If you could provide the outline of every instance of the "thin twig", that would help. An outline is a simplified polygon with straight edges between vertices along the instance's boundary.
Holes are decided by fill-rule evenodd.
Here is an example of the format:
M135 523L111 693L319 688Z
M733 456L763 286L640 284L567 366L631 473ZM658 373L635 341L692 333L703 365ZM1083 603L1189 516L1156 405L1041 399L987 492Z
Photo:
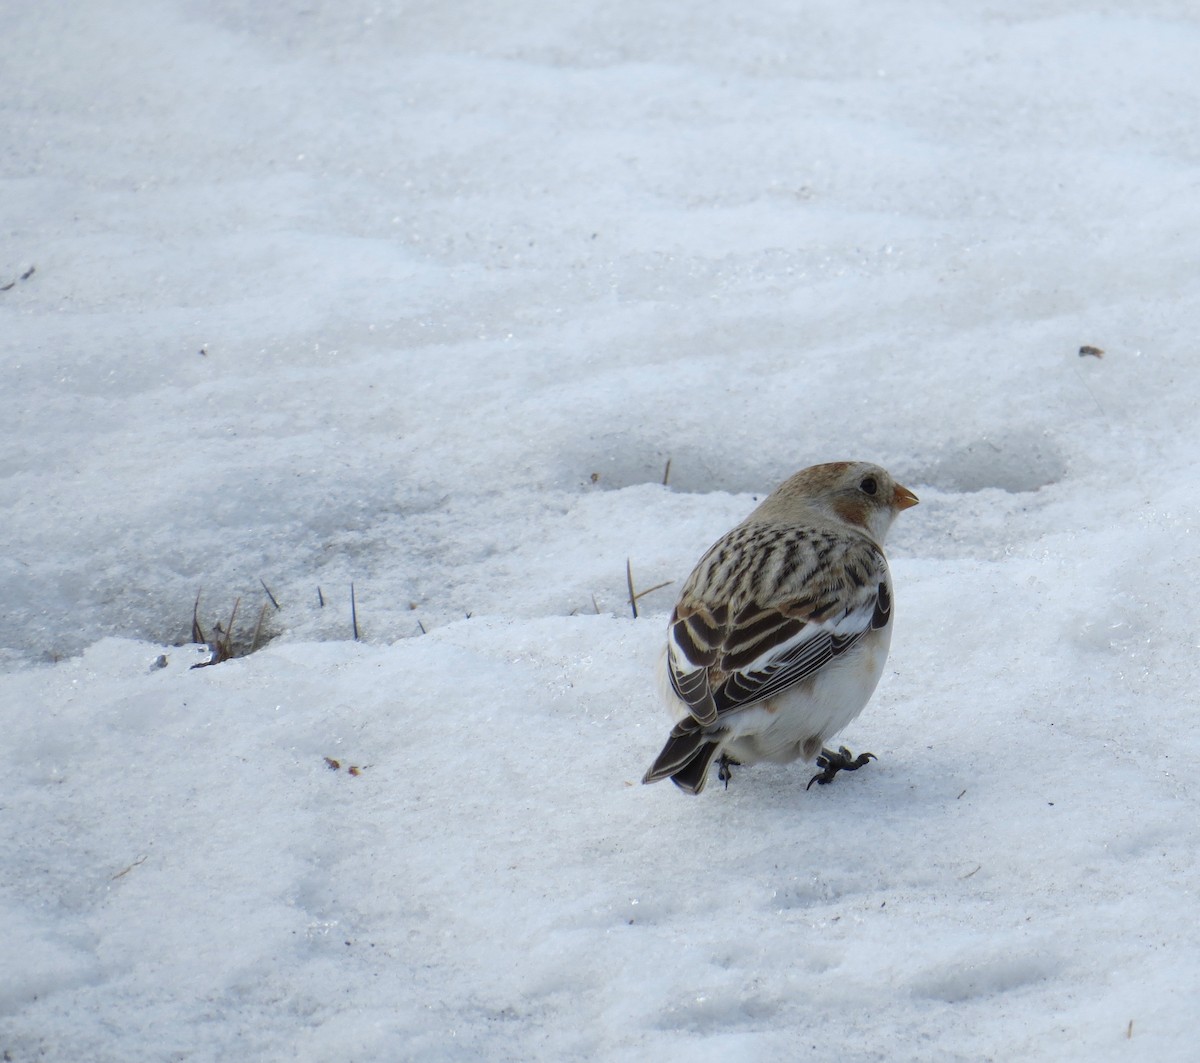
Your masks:
M320 587L318 584L317 589L319 607L323 608L325 604L322 592Z
M36 267L31 265L27 270L20 274L19 280L24 281L28 279L34 274ZM13 280L4 285L0 286L0 291L7 291L12 289L16 284L18 280Z
M260 576L260 582L271 603L277 611L281 608L275 597L263 579Z
M664 486L668 485L671 466L671 458L668 456L665 467L662 482Z
M422 634L428 634L422 622L418 618L417 623L419 628Z
M111 877L109 881L114 881L129 873L135 867L139 866L147 860L148 854L141 856L121 871Z
M631 606L633 618L638 619L637 600L637 596L635 592L631 567L631 561L627 557L627 583L629 594L629 601Z
M359 640L359 631L357 622L356 603L354 583L350 583L350 591L352 618L352 623L353 637L355 641Z

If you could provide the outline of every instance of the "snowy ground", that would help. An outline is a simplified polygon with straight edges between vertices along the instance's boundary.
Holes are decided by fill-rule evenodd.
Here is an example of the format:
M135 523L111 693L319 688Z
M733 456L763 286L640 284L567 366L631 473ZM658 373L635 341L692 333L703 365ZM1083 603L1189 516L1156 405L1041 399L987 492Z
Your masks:
M1196 608L1200 277L1200 17L1187 2L618 3L112 2L7 5L0 37L0 288L0 559L0 758L0 1051L6 1060L1193 1060L1200 1031L1200 815ZM676 583L627 606L626 559L640 587L683 578L703 548L796 468L841 457L878 460L922 497L890 537L898 620L888 674L846 741L881 758L867 770L805 793L806 770L758 767L697 798L636 784L666 732L652 674ZM207 669L187 640L197 590L205 631L238 607L243 640L267 605L265 650ZM351 640L350 582L363 641Z

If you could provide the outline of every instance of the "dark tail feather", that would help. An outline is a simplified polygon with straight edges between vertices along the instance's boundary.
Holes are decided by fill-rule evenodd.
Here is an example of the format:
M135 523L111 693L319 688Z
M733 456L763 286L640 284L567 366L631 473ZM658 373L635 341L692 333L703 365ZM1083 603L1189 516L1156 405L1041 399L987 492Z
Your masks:
M670 778L681 789L694 795L701 792L706 784L711 761L723 744L717 741L706 742L693 759Z
M682 789L693 794L701 793L705 785L710 764L723 743L704 733L696 720L689 718L678 724L672 731L665 746L643 778L643 783L652 783L669 777Z

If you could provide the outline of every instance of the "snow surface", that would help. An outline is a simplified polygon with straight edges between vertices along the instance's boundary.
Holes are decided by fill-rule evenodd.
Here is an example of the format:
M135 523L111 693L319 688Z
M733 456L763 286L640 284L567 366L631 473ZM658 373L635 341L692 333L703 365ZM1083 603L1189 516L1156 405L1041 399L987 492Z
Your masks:
M107 2L6 4L0 34L0 323L0 664L0 847L0 1050L5 1060L1194 1060L1200 1029L1200 820L1196 605L1200 281L1200 14L1188 2L664 2ZM637 783L666 733L652 675L673 593L702 550L781 479L808 463L845 458L879 460L923 499L892 531L898 624L882 689L844 738L880 761L809 792L803 767L748 769L697 798ZM207 669L188 640L196 593L206 633L233 609L244 642L265 606L266 649ZM626 559L639 589L673 579L628 615ZM350 583L362 641L351 639Z

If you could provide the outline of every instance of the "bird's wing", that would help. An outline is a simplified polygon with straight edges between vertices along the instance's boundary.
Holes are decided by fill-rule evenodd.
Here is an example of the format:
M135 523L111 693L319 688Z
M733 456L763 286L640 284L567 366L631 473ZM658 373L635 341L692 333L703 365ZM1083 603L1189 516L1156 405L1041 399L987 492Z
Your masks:
M809 677L858 642L868 631L887 625L891 610L886 561L875 545L864 541L849 544L833 564L809 565L799 580L779 580L764 601L750 601L734 612L726 606L708 604L685 591L671 618L668 640L668 670L673 689L700 725L714 724L720 715L769 697Z

